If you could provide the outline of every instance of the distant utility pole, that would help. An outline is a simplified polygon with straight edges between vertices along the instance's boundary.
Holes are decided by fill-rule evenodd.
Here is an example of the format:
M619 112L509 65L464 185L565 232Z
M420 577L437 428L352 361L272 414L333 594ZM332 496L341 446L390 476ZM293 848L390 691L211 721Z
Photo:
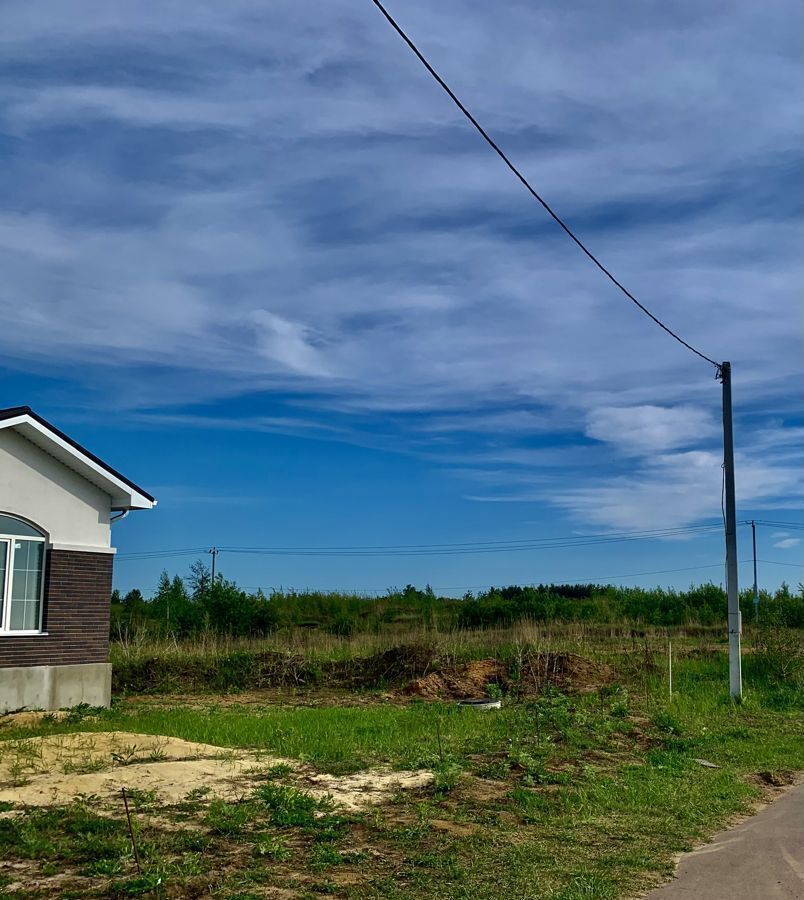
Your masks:
M755 621L758 625L759 619L759 597L758 592L757 569L756 529L756 524L754 520L751 520L753 553L753 594Z
M216 573L216 561L219 551L216 547L212 547L208 552L210 553L211 557L211 585L214 585L215 581Z
M736 524L736 513L731 379L731 363L727 361L720 364L719 375L722 385L724 452L725 533L726 549L726 571L728 603L729 665L730 695L737 700L742 700L741 653L741 621L739 601Z

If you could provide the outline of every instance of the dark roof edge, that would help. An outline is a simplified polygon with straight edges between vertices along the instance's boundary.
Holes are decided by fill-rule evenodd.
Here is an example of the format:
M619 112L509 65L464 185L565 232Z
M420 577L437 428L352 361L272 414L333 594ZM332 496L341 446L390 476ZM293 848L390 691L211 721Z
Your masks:
M27 415L96 464L100 466L107 472L130 487L151 502L156 502L155 498L142 488L116 470L38 414L28 406L0 409L0 421L23 415Z

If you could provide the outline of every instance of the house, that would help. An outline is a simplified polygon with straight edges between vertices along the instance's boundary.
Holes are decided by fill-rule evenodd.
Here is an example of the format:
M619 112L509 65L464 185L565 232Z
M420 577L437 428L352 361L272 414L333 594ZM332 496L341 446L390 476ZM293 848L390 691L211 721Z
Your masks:
M26 406L0 410L0 712L22 709L57 709L85 703L95 706L109 706L111 691L111 667L108 661L110 604L114 550L111 545L112 523L134 510L154 508L157 500Z

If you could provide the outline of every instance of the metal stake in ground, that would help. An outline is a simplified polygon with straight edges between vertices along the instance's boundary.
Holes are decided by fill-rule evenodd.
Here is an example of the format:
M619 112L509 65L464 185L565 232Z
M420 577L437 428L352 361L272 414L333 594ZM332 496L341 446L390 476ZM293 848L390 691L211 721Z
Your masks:
M726 555L726 569L728 604L729 662L729 675L730 695L739 701L742 697L741 658L741 621L739 603L736 524L736 513L732 411L731 366L727 361L721 364L719 374L722 383L723 411L724 457L725 529Z
M124 786L121 791L127 819L129 833L138 874L141 874L141 867L138 855L138 852L129 809L126 792Z
M669 697L672 701L673 691L673 684L672 661L672 642L668 642L668 667L669 689Z

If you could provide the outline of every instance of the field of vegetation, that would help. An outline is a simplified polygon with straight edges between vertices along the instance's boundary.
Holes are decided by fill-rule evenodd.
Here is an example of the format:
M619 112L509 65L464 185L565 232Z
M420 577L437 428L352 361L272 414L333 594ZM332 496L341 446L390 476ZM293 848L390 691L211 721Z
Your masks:
M720 625L726 618L726 596L722 587L711 583L690 586L687 590L588 584L544 584L493 588L458 599L436 595L429 586L421 590L409 584L403 589L391 588L382 596L313 591L248 592L218 574L213 584L208 568L200 560L192 565L186 578L163 572L154 596L146 600L138 589L112 595L111 638L125 641L136 635L167 636L180 639L211 632L231 636L262 636L295 629L316 629L340 636L411 627L441 630L508 625L526 619L541 623L571 622L668 626ZM792 591L784 582L776 592L760 591L759 604L760 621L804 629L804 590ZM752 590L744 590L739 598L745 622L754 621Z
M672 872L674 857L799 777L804 767L804 656L799 616L804 595L784 589L763 599L761 624L745 626L744 701L736 705L728 696L724 597L711 584L682 593L567 586L568 597L555 588L505 589L462 600L442 599L412 588L377 599L320 595L262 597L241 592L227 582L184 585L167 578L156 608L137 597L116 600L114 631L115 701L111 710L76 709L62 715L19 714L0 721L0 894L19 898L74 897L366 898L537 898L547 900L612 900L638 896ZM233 592L273 608L263 630L224 627L242 615L223 611ZM455 701L480 696L501 700L501 708L481 711ZM63 803L65 783L84 793ZM131 817L130 830L119 789L126 788ZM83 755L66 755L71 741L80 743Z

